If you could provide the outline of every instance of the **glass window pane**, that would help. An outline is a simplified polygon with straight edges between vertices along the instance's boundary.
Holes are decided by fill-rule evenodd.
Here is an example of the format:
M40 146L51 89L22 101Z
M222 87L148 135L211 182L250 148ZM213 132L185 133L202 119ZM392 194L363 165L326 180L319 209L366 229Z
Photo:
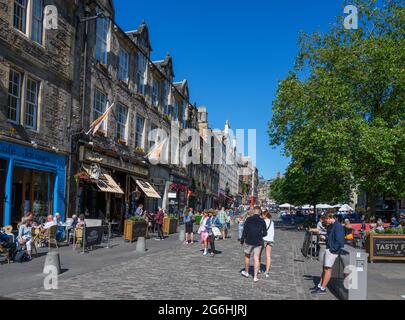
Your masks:
M13 24L15 28L25 33L26 31L26 18L27 4L27 0L15 0L14 3L14 9Z
M31 36L32 40L42 44L42 38L43 18L43 1L41 0L33 0L32 13L32 25Z
M9 79L9 83L8 106L8 119L14 122L19 122L20 102L21 80L21 74L13 70L10 70Z

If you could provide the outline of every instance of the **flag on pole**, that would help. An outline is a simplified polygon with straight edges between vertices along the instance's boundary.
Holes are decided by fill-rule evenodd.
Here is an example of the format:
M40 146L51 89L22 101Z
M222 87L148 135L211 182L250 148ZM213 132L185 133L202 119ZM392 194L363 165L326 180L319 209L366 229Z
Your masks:
M112 110L113 107L115 103L115 100L109 107L107 101L107 107L104 113L91 124L90 127L89 131L85 134L89 135L91 131L93 135L97 132Z

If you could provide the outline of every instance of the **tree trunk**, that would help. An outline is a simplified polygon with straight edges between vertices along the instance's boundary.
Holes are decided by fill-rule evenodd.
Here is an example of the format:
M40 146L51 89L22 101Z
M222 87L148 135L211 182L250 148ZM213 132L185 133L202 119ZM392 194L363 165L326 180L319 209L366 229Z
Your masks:
M377 197L375 192L372 191L368 193L367 200L367 216L370 218L375 218L376 216L376 203Z

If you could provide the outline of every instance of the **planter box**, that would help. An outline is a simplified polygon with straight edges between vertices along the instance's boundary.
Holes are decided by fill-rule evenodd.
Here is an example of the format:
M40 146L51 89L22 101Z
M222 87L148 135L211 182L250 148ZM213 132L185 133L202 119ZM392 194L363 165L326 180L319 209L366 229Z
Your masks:
M366 251L369 255L369 259L371 262L384 260L389 261L405 261L405 235L395 235L375 234L371 234L367 236L366 243Z
M163 233L167 235L177 233L178 224L178 220L172 219L165 217L163 221Z
M146 237L147 226L146 222L137 222L130 220L125 220L124 225L124 240L127 241L131 242L135 241L140 237Z

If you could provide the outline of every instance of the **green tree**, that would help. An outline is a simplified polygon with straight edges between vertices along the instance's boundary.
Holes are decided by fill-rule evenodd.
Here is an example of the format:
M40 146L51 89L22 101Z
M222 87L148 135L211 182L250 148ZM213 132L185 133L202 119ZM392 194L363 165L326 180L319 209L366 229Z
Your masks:
M344 30L343 25L343 16L338 17L335 24L327 34L318 32L311 35L302 34L300 42L300 50L295 66L286 79L280 82L276 99L273 105L273 118L269 125L270 145L284 145L284 154L291 157L292 161L287 171L286 180L298 180L302 189L298 194L299 202L332 201L336 199L347 199L352 189L365 190L369 195L369 205L373 215L375 211L375 197L383 192L395 196L402 196L405 192L405 184L401 183L405 175L405 140L405 12L403 0L385 1L377 8L376 1L355 0L349 2L359 8L359 30Z

